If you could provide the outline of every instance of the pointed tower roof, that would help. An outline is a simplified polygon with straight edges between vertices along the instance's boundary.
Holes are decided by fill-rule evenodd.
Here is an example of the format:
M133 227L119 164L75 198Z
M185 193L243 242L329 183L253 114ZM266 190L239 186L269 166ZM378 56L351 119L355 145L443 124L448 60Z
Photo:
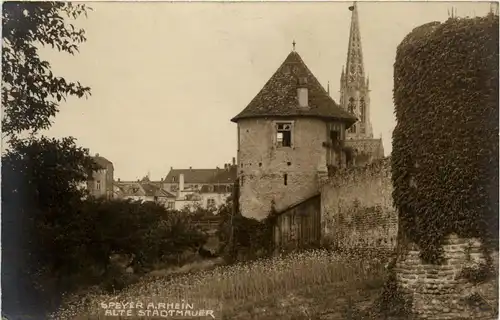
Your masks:
M352 12L351 21L348 49L347 54L346 71L346 79L348 83L363 83L365 75L361 40L359 22L358 11L356 2L354 2L352 6L348 8Z
M241 119L249 118L272 117L313 117L340 120L346 122L350 126L358 119L338 106L319 82L306 65L300 56L296 51L292 51L274 74L244 110L234 117L231 121L236 122ZM297 98L297 86L300 79L305 79L307 84L309 101L309 107L300 107Z

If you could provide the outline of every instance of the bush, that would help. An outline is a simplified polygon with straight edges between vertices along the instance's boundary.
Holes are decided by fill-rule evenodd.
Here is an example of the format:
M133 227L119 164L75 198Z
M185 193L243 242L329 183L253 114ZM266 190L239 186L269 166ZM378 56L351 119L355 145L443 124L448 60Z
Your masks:
M245 217L238 213L233 216L229 213L232 207L231 201L228 201L228 205L224 206L224 211L220 213L222 220L218 233L219 240L222 244L222 250L227 261L231 263L240 260L250 260L265 256L269 256L273 248L272 236L273 232L273 213L270 214L269 217L261 221L251 218Z
M452 18L442 24L436 22L423 25L413 30L398 47L394 69L394 99L397 124L393 134L392 171L394 204L399 210L400 226L405 238L419 245L424 260L434 262L441 261L441 240L447 235L454 232L463 237L480 237L486 247L497 246L498 232L499 185L498 104L498 17L490 14L486 17L467 19Z

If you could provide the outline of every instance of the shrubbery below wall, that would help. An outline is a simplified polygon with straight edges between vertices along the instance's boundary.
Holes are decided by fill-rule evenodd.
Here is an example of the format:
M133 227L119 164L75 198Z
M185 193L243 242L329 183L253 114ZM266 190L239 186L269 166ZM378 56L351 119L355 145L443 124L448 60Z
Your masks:
M398 47L394 70L394 97L397 125L393 133L392 176L394 187L393 197L399 213L400 227L407 241L417 243L421 250L421 257L428 262L439 262L442 255L441 241L448 235L454 232L461 237L479 237L485 248L497 247L498 231L499 186L498 101L498 63L498 17L491 14L486 17L469 19L453 18L442 24L435 22L424 25L413 30Z

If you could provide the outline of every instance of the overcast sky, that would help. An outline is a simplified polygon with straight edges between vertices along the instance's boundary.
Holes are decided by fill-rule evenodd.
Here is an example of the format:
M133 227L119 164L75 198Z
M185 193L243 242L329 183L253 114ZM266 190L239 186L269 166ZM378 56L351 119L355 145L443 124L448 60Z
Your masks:
M150 171L152 179L158 180L166 175L170 168L206 168L222 166L236 156L237 142L236 125L229 120L246 106L280 65L292 49L292 40L296 41L296 50L324 87L329 80L332 96L338 103L340 71L345 63L351 15L346 2L227 3L91 2L93 11L75 23L85 29L88 41L81 46L80 53L75 57L48 50L43 50L43 57L52 62L54 73L92 87L92 96L87 100L70 99L62 105L51 130L45 134L58 137L74 135L79 145L89 148L92 154L98 153L114 163L116 179L139 179ZM392 97L394 60L397 46L412 29L427 22L447 20L449 9L455 7L459 16L487 14L490 5L486 2L358 2L365 69L370 78L372 120L375 137L382 135L386 154L390 154L392 131L395 125Z

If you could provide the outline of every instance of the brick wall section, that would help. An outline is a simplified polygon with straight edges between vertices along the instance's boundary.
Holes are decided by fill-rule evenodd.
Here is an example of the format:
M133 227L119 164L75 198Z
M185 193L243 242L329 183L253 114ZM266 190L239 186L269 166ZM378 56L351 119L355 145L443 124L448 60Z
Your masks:
M295 118L293 121L292 148L275 148L275 121L284 119L254 119L242 120L238 122L239 138L238 163L238 173L240 180L240 208L242 215L260 220L264 218L270 213L272 200L274 200L276 210L281 211L294 204L304 200L318 193L317 171L326 171L327 155L323 142L327 140L327 124L320 119L308 118ZM287 173L287 185L284 185L284 173Z
M480 248L480 241L473 239L467 239L459 238L455 235L451 235L443 243L444 256L448 261L442 265L436 265L424 264L419 257L419 251L414 248L398 259L395 270L397 279L403 291L410 295L413 301L413 312L423 319L449 320L464 319L497 319L488 304L497 307L498 303L498 277L480 285L475 285L459 275L463 268L473 266L485 261L484 256ZM487 301L482 303L483 307L471 307L466 301L475 291ZM498 251L492 257L495 264L496 273L498 276Z
M320 176L322 242L326 245L332 245L342 249L373 248L390 250L396 246L397 226L397 214L393 206L390 158L383 158L363 167L354 167L342 169L328 176L324 175Z

